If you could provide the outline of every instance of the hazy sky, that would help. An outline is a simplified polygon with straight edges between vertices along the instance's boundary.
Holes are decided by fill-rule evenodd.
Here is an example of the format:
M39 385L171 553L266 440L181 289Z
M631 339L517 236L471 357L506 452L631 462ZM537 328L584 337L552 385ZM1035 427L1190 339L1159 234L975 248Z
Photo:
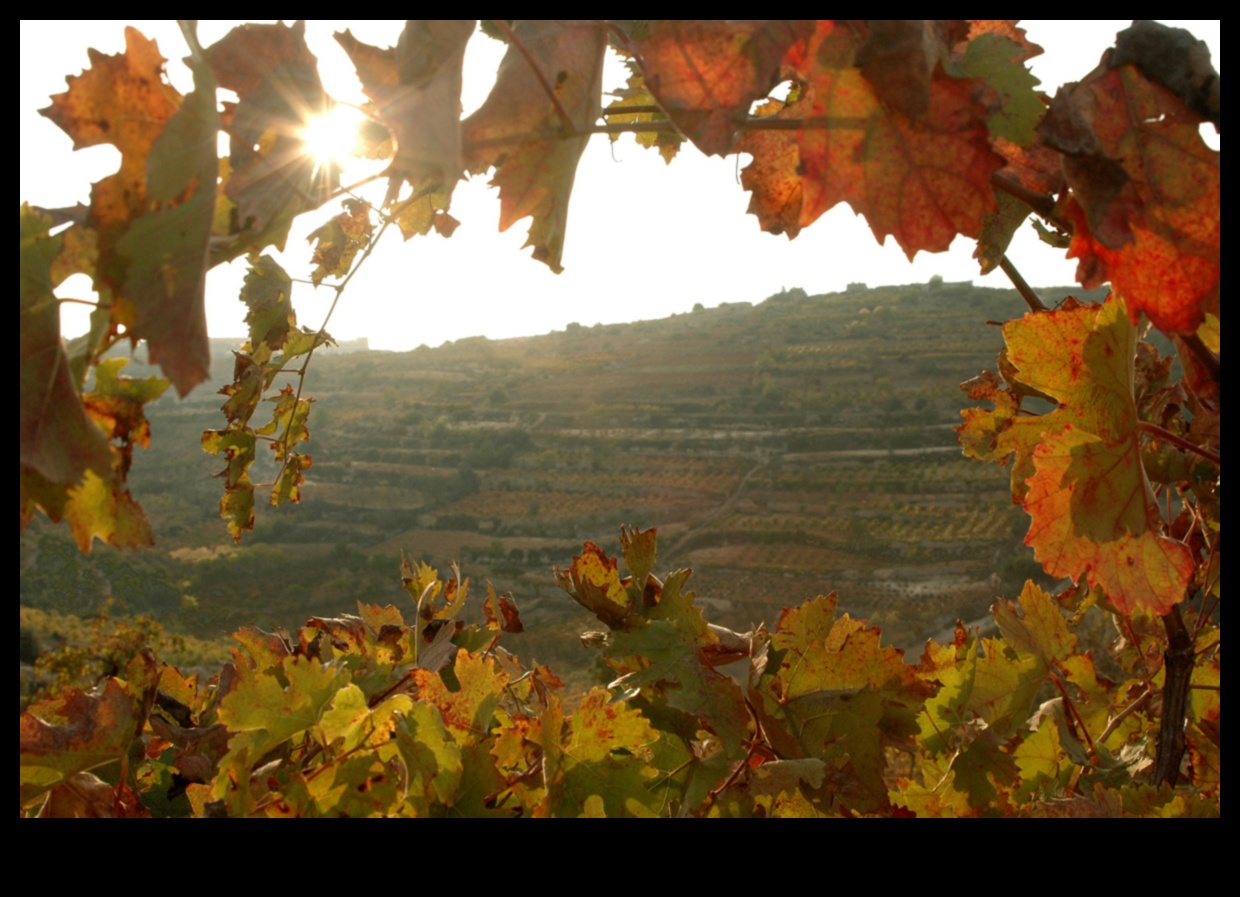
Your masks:
M625 135L614 146L602 135L593 137L582 159L570 208L562 274L555 275L520 249L526 238L526 220L498 235L498 199L481 176L457 186L451 212L463 224L449 240L433 235L404 243L393 229L347 290L328 328L339 339L369 336L373 348L403 349L481 334L494 338L544 333L574 321L586 325L656 318L726 301L758 301L784 288L801 287L812 293L838 291L854 280L874 285L924 282L934 275L999 287L1010 286L1001 271L980 279L971 241L960 237L946 254L920 253L911 264L892 239L880 247L865 222L841 204L791 240L760 233L755 217L745 213L750 195L739 186L737 157L706 159L688 144L670 166ZM70 138L36 112L65 87L64 77L88 66L87 46L108 53L123 52L125 23L158 41L172 83L185 93L191 88L189 71L178 61L188 53L174 21L21 22L21 200L52 208L89 200L89 184L115 171L119 156L111 146L72 152ZM1047 51L1030 64L1046 92L1088 73L1128 21L1029 21L1022 23L1031 39ZM362 102L361 87L331 33L349 27L360 40L384 47L396 43L400 21L309 22L306 35L329 93L343 101ZM208 274L207 312L212 336L243 335L243 307L236 297L245 268L241 261ZM1033 285L1071 284L1076 264L1040 242L1026 224L1008 255ZM463 101L468 114L486 98L503 45L477 34L467 53ZM281 262L293 276L308 276L311 250L304 237L340 208L334 204L296 223ZM293 298L301 324L319 326L332 292L297 285ZM1220 21L1167 21L1207 41L1220 72ZM204 46L221 38L236 22L202 21L198 30ZM67 336L85 329L83 307L68 305L62 319ZM88 281L74 277L59 290L61 296L94 299ZM603 84L607 91L623 85L624 72L612 57ZM370 199L382 199L382 185Z

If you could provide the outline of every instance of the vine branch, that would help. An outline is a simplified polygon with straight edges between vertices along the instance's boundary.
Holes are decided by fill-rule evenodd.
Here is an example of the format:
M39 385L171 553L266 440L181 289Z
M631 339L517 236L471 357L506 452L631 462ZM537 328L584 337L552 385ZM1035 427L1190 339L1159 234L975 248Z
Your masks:
M1170 443L1185 451L1198 455L1221 467L1221 455L1199 446L1168 430L1154 423L1142 420L1137 423L1137 429L1149 433L1159 439Z
M1165 678L1163 704L1154 774L1154 781L1174 785L1178 777L1181 761L1186 748L1185 727L1188 691L1195 657L1193 641L1184 623L1178 606L1174 606L1162 619L1170 643L1164 653Z

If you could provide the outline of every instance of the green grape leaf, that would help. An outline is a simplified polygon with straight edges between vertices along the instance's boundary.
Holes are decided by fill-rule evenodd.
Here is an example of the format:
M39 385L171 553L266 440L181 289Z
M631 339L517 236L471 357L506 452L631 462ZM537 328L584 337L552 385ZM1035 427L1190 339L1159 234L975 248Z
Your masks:
M63 236L48 236L51 220L22 205L20 215L20 328L19 458L22 469L36 472L51 487L59 483L62 494L65 488L81 481L87 470L110 479L113 465L107 439L86 413L61 340L59 307L53 292L52 266L65 245ZM23 509L24 520L30 517Z
M967 706L1001 736L1011 735L1028 718L1034 707L1040 687L1045 680L1045 668L1035 655L1019 654L1003 641L982 639L972 688Z
M269 255L265 254L256 260L251 261L239 297L248 309L245 321L249 328L249 340L250 352L263 343L275 351L283 347L290 331L296 325L296 316L291 303L292 279Z
M70 689L58 698L34 704L21 714L19 722L20 786L19 803L24 806L78 773L122 758L140 735L155 699L158 675L154 654L145 648L128 664L125 681L110 676L98 694L89 695L79 689Z
M579 705L562 727L556 723L561 717L558 698L554 698L541 720L542 725L531 729L531 739L542 745L545 753L547 794L540 814L569 818L589 814L610 816L656 816L659 799L649 788L658 772L649 763L650 747L658 738L658 734L637 710L612 701L607 691L596 687L586 694Z
M418 668L413 674L418 687L418 700L429 702L439 709L446 727L460 746L485 739L493 724L494 713L509 678L508 674L497 668L496 662L489 657L458 651L453 670L460 689L451 690L438 673Z
M303 657L287 656L268 671L261 668L243 673L229 693L220 701L217 718L233 733L261 733L247 744L250 762L256 760L273 747L304 731L317 725L323 712L348 683L346 672Z
M978 639L968 634L958 623L953 643L944 647L933 641L928 641L916 669L919 677L927 682L938 683L938 691L926 700L923 713L919 718L921 728L920 741L924 749L935 755L950 752L956 748L956 731L972 722L972 714L968 709L977 672L978 658Z
M310 234L307 240L316 244L311 263L317 266L310 276L316 287L327 277L341 278L348 273L359 251L367 247L374 229L370 205L364 201L346 198L343 202L344 211Z
M207 67L191 61L195 86L152 145L146 161L148 199L158 207L137 218L115 247L128 263L121 294L135 309L130 338L146 339L151 363L159 364L182 396L209 376L210 358L205 307L205 278L209 263L209 246L215 212L216 184L219 167L216 150L220 120L215 101L215 83Z
M760 657L755 657L750 682L750 704L757 710L765 733L782 758L820 757L837 770L837 787L847 792L854 808L868 813L888 805L887 789L881 776L885 767L884 744L886 740L903 741L919 732L917 718L933 689L904 663L901 649L880 646L880 631L845 616L835 620L836 594L782 611L777 627Z
M408 785L407 801L417 815L427 815L434 805L449 806L454 803L463 775L462 753L456 741L448 731L438 708L434 704L418 701L400 716L395 725L395 740L405 762Z
M1020 653L1035 655L1046 669L1052 669L1075 653L1077 638L1069 628L1068 621L1052 597L1032 582L1027 582L1019 596L1020 614L1012 602L999 600L992 609L994 620L1007 643Z
M1004 741L992 729L987 729L963 747L951 763L954 787L966 794L970 806L977 810L996 806L1000 800L1000 788L1007 789L1009 783L1016 777L1018 769L1016 763L1004 748Z
M1013 29L1020 34L1019 41L1006 34L994 32L980 33L968 40L963 57L955 61L950 72L958 77L976 78L995 91L1001 99L987 120L991 134L1020 147L1029 147L1034 143L1036 128L1046 110L1041 96L1035 89L1040 82L1022 63L1029 58L1041 54L1042 49L1024 39L1023 29Z

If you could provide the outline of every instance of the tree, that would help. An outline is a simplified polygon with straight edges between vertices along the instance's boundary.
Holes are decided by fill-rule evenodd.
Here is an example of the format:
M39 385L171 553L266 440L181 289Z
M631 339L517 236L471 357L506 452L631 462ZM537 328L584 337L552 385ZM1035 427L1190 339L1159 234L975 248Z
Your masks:
M998 369L965 384L970 398L994 407L966 409L959 439L970 457L1012 465L1012 496L1032 518L1027 539L1047 573L1078 585L1054 597L1032 584L993 611L1003 639L983 640L963 629L909 667L862 622L835 618L833 596L785 610L774 630L739 635L707 625L684 586L688 570L654 578L655 532L621 531L627 576L590 542L558 581L610 631L590 634L624 703L597 689L566 713L552 673L495 653L500 636L521 626L514 601L487 589L485 627L456 622L469 582L406 563L405 580L417 618L359 603L359 616L311 620L295 640L243 629L236 662L211 695L143 653L96 695L71 692L22 716L22 803L78 813L90 770L146 743L145 771L103 786L115 809L150 810L148 795L180 777L195 813L776 813L1106 812L1197 813L1219 806L1219 399L1220 165L1198 128L1220 120L1220 83L1202 46L1185 33L1142 21L1122 33L1094 72L1045 103L1023 63L1040 52L1011 21L522 22L483 23L509 46L489 100L460 120L461 60L475 23L409 21L391 50L338 35L372 103L365 151L389 157L387 198L376 207L309 162L299 134L306 111L331 107L298 25L245 25L206 49L183 23L195 89L183 98L164 81L155 45L129 28L125 55L98 55L45 112L82 147L107 141L121 151L120 170L94 185L88 209L21 208L20 519L66 520L84 552L96 537L123 546L151 541L150 526L125 485L136 447L150 440L142 407L172 384L183 397L207 375L204 276L210 266L245 255L249 334L223 407L226 425L203 435L203 448L224 458L222 515L235 539L253 527L256 489L249 472L262 443L279 463L269 502L299 501L311 405L303 372L329 334L297 326L288 275L262 250L283 244L292 220L343 194L344 210L314 232L314 283L335 280L338 295L386 231L452 233L451 193L462 172L494 172L503 229L528 216L534 258L558 271L576 162L591 134L632 132L671 161L687 141L706 154L752 154L741 178L763 230L792 237L842 201L909 253L943 250L960 233L977 239L982 270L1004 269L1031 309L1006 325ZM1067 249L1083 286L1112 285L1107 303L1047 308L1003 255L1012 234L1031 214L1049 244ZM1125 638L1114 654L1127 679L1103 680L1064 616L1097 603L1114 613ZM72 272L90 274L100 297L89 335L63 343L53 289ZM166 378L128 379L105 351L121 340L145 340ZM598 82L609 44L630 61L629 88L604 110ZM1144 318L1174 341L1183 377L1140 338ZM715 667L746 656L751 666L745 691ZM254 420L266 394L275 393L270 421ZM911 769L896 764L888 746L912 756ZM782 80L793 84L784 100L767 95ZM1028 399L1051 401L1053 411L1033 414ZM216 158L219 132L230 140L227 158ZM238 100L218 105L217 88L235 91Z

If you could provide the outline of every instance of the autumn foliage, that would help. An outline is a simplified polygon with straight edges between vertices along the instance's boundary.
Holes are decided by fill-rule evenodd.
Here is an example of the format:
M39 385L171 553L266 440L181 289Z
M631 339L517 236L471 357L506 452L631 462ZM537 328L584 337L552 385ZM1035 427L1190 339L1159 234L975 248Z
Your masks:
M604 682L571 703L552 670L523 664L499 643L522 626L514 600L486 588L484 626L460 622L470 581L405 562L406 609L358 603L356 615L312 619L294 635L241 630L233 661L207 683L142 654L94 694L71 690L21 715L21 807L41 815L1197 815L1220 811L1220 161L1199 130L1220 123L1220 79L1192 36L1144 21L1123 32L1092 74L1046 98L1023 63L1041 52L1012 21L805 21L742 22L484 22L411 21L386 50L337 34L370 100L359 152L390 160L383 204L350 195L304 151L303 124L331 107L299 25L243 25L206 49L183 23L195 89L183 97L166 82L159 48L130 27L125 54L99 55L43 112L81 147L111 142L122 154L119 170L92 186L89 207L20 209L20 520L66 521L83 552L98 538L122 547L151 543L152 530L126 482L136 451L152 437L142 408L172 385L182 397L206 378L209 357L203 292L209 267L245 256L249 337L224 392L222 426L203 434L202 449L222 458L220 511L234 539L253 528L260 489L274 506L301 498L312 404L301 392L305 368L329 334L297 324L291 277L263 250L284 247L292 220L343 196L345 207L313 232L313 282L343 285L385 232L452 235L452 188L463 176L488 174L499 193L501 230L527 218L533 257L559 272L577 163L592 134L632 132L671 163L687 142L706 154L752 156L740 176L762 230L792 238L842 201L910 255L944 250L958 234L977 239L981 269L1005 268L1030 308L1006 324L997 370L969 381L959 438L967 456L1011 466L1012 497L1031 517L1027 542L1049 575L1070 584L1054 595L1029 583L1016 600L995 602L996 639L958 627L951 645L928 644L916 665L881 643L879 629L837 613L834 593L785 610L771 628L740 634L709 625L693 602L688 570L655 576L655 531L621 531L624 564L589 542L556 578L605 627L582 638L599 650ZM1111 285L1107 302L1045 308L1003 256L1011 235L1032 216L1047 242L1077 259L1082 286ZM508 45L489 99L463 120L459 99L466 42L493 38ZM54 289L73 273L90 275L99 297L88 335L63 341ZM1093 605L1116 616L1109 680L1073 629ZM166 378L130 379L105 353L120 341L145 341ZM604 105L601 70L609 47L628 61L628 84ZM1148 321L1174 341L1180 370L1141 338ZM250 479L258 451L271 451L280 468L270 484ZM748 659L739 682L717 667Z

